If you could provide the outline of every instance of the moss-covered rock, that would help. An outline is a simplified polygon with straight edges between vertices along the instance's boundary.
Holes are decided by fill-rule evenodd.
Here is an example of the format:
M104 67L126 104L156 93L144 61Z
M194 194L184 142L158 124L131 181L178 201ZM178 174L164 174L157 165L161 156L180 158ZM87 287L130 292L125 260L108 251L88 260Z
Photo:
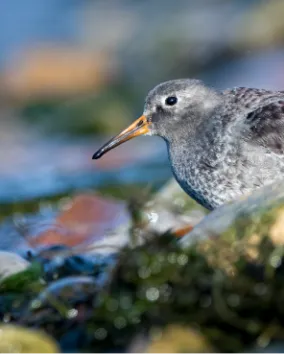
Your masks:
M284 214L284 180L264 187L259 189L249 196L244 196L238 200L220 207L211 212L180 242L184 248L196 241L203 239L207 239L215 236L219 236L225 233L231 235L232 238L240 236L238 231L241 226L247 228L254 228L257 224L262 231L266 228L271 226L273 219L273 227L268 233L276 243L284 243L283 212ZM262 220L261 226L259 224L260 217ZM242 229L241 235L244 230Z
M241 352L256 347L260 350L274 341L281 341L284 328L284 307L282 299L284 292L283 244L282 240L283 208L283 199L282 184L261 189L252 196L223 207L209 214L193 231L194 238L187 237L181 242L170 232L161 232L154 229L144 228L143 217L139 211L139 203L132 211L132 232L139 230L143 233L143 242L126 243L117 254L115 262L105 269L107 279L101 285L79 290L79 295L70 300L69 296L61 298L55 291L52 302L47 302L42 306L35 306L39 293L52 287L49 277L40 289L28 289L23 287L23 291L9 287L3 290L0 296L0 314L2 320L20 323L25 326L39 328L46 331L58 341L63 351L72 350L93 352L130 351L137 338L144 338L144 351L161 350L152 348L157 339L154 334L161 333L162 343L179 351L185 350L189 352L212 350L222 352ZM185 347L177 349L173 334L177 330L183 337L188 330L195 339L190 341L177 341ZM93 271L88 267L88 276L95 279L98 275L98 270L95 266ZM76 277L81 277L76 267ZM64 279L64 273L59 276Z
M164 330L155 332L151 335L151 340L146 349L145 353L164 353L168 352L175 353L184 353L188 352L203 353L215 352L214 351L213 347L208 344L206 339L197 330L183 326L169 325Z
M60 351L55 341L46 334L41 331L32 331L22 327L9 325L0 325L0 352L5 353L57 353Z

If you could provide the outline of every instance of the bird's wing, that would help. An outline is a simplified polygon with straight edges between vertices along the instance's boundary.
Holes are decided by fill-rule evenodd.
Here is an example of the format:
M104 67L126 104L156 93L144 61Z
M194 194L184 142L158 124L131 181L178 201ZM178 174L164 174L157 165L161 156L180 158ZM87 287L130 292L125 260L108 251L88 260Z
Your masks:
M234 98L236 104L244 109L244 114L241 123L241 134L243 139L250 144L261 146L278 154L284 154L284 92L277 92L255 89L242 88L238 88L230 91L230 93Z
M280 154L284 154L284 96L282 100L276 99L275 102L264 105L248 113L246 117L244 122L245 132L246 132L244 136L246 141L248 141L253 144L257 144L266 148L276 153Z

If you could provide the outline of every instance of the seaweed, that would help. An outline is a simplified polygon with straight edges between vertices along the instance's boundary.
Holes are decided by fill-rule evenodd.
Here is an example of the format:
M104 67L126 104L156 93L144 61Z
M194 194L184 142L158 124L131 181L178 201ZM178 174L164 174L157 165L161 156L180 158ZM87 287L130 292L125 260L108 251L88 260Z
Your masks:
M187 248L183 248L171 232L147 235L143 244L126 246L117 256L116 261L109 267L104 266L103 271L108 273L108 280L102 285L89 289L85 296L75 296L76 283L74 283L74 294L68 293L68 302L60 307L60 300L35 306L39 294L53 282L48 277L45 285L31 289L22 286L18 280L19 289L14 286L2 287L1 294L1 316L2 320L19 323L24 326L43 329L58 341L63 351L73 350L98 352L125 351L133 344L138 336L142 335L146 346L153 341L155 330L163 331L175 326L188 330L198 331L210 347L222 352L239 352L255 346L265 346L272 340L281 340L284 327L284 307L282 298L284 294L283 269L283 247L272 242L269 236L278 209L274 208L257 216L250 217L240 216L234 225L222 235L195 244ZM133 230L141 226L137 204L133 206L134 212ZM95 280L102 265L98 263L88 274ZM251 243L251 235L257 235L258 242ZM14 306L16 302L21 303L20 309ZM29 302L26 292L30 292ZM192 351L190 346L185 350Z

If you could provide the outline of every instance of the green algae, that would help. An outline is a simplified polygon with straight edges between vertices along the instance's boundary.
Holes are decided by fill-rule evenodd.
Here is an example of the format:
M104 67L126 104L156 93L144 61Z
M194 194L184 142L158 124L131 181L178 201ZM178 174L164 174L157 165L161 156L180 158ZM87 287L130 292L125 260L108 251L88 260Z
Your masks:
M0 294L8 292L19 292L21 293L29 291L37 292L42 289L44 285L41 280L41 275L42 277L43 271L41 265L35 262L26 269L18 273L11 275L0 281Z
M163 330L169 326L178 326L182 328L194 328L209 346L221 352L240 352L256 346L266 346L271 340L282 339L284 328L284 307L282 299L284 292L283 246L274 244L270 238L270 231L281 205L252 216L241 216L225 233L183 249L179 242L171 233L159 234L149 234L144 244L123 248L118 256L117 263L109 270L108 281L82 302L72 302L72 293L67 305L73 305L73 315L68 317L53 309L51 304L39 309L32 308L27 302L25 309L25 316L21 318L21 323L28 326L44 329L64 346L63 336L71 330L82 334L84 340L77 343L76 350L97 352L124 351L131 346L137 335L142 333L146 347L151 341L153 329ZM10 301L10 309L7 301L5 309L1 314L2 319L8 312L12 322L17 322L19 317L14 314L13 301ZM133 227L141 227L139 215L139 206L135 205ZM9 293L15 301L20 299L27 291L23 288L22 294L10 288ZM251 236L257 234L260 241L250 246ZM2 302L6 294L2 292L0 298ZM252 246L254 251L253 257L249 251ZM195 349L187 347L188 352ZM94 277L98 270L94 269Z

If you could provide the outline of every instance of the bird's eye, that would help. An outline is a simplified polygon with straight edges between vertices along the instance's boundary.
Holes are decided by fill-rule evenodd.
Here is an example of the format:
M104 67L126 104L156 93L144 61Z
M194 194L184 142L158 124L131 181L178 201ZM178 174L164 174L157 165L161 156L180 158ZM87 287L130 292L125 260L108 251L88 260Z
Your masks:
M176 104L178 100L177 97L173 96L168 96L170 97L167 97L165 101L166 105L172 106Z

